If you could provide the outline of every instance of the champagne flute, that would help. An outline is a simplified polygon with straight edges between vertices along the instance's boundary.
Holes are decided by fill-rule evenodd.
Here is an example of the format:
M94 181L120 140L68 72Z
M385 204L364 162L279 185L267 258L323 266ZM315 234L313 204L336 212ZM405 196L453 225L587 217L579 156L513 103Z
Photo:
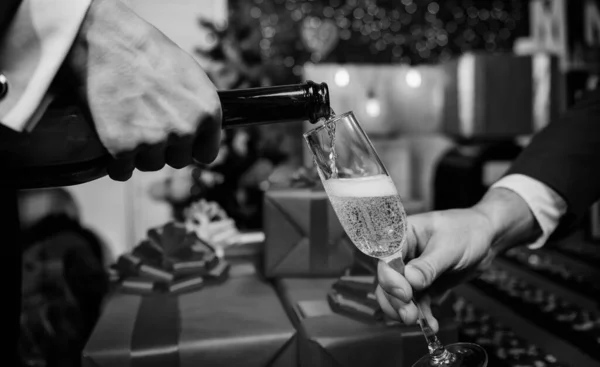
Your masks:
M383 260L402 275L404 271L402 252L406 239L407 224L405 212L401 199L392 180L368 138L352 112L337 116L333 116L322 125L305 133L304 137L313 156L320 177L323 183L329 199L345 231L356 247L366 255ZM414 364L413 367L437 366L452 367L486 367L488 358L484 349L478 345L469 343L457 343L445 346L437 338L420 309L418 322L428 344L429 353Z

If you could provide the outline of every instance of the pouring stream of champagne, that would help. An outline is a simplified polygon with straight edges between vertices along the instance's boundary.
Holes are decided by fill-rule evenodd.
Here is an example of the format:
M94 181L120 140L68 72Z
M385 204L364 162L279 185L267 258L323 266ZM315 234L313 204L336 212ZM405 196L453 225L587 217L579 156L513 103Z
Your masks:
M329 157L331 173L331 178L338 178L338 172L336 164L336 160L337 156L335 150L335 140L336 124L334 118L335 114L334 110L330 108L330 114L328 118L324 124L329 136L331 140L330 145L330 153Z

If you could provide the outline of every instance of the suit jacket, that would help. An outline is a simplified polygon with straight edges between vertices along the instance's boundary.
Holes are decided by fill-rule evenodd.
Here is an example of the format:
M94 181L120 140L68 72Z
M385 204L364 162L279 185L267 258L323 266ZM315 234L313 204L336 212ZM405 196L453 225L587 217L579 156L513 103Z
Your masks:
M0 3L0 39L5 32L8 25L16 13L17 9L21 2L21 0L2 0Z
M71 47L92 0L0 0L0 72L8 82L8 92L0 98L0 123L16 131L21 131L32 128L51 100L48 90Z
M567 213L561 220L558 233L563 232L580 219L591 205L600 198L600 89L589 93L560 118L550 124L543 130L535 136L530 144L515 161L508 173L523 174L541 181L553 189L564 198L568 206Z

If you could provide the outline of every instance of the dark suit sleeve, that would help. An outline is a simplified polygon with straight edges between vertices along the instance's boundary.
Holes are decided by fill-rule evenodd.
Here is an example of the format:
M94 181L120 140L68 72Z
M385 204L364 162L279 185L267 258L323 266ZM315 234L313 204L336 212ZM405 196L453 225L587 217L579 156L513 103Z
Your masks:
M579 220L589 207L600 198L600 89L587 95L560 118L550 124L543 130L535 136L530 144L517 159L508 173L523 174L541 181L553 189L564 198L568 206L567 213L562 219L560 225L561 229L566 229Z
M1 38L9 24L12 19L16 13L17 9L21 2L21 0L0 0L0 38Z

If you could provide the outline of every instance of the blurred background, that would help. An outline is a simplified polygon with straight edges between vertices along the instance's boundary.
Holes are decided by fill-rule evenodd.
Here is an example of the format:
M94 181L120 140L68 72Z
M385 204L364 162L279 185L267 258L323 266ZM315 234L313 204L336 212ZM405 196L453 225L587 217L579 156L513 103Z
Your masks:
M600 2L595 0L444 0L126 0L130 6L188 52L204 67L214 84L222 90L298 83L307 80L329 84L332 108L338 113L354 111L396 183L409 214L436 209L463 207L475 204L490 184L499 178L534 134L581 97L584 91L597 88L600 69ZM41 251L37 244L59 228L77 235L79 239L69 245L82 253L78 258L87 260L69 282L69 296L90 301L80 321L67 321L73 340L85 340L98 317L101 300L109 288L106 267L145 239L148 230L172 220L183 220L187 209L200 200L217 203L238 233L264 233L264 194L273 188L290 186L300 176L310 176L311 160L302 142L302 133L311 127L306 121L229 130L224 133L219 157L211 164L176 170L167 167L157 173L136 172L126 184L104 178L81 185L51 190L23 191L21 203L21 221L30 235L24 268L33 290L40 276L35 264L63 255L64 248ZM600 236L597 205L581 228L593 244ZM87 289L74 280L84 272L95 284Z
M219 89L288 84L309 80L329 83L332 106L337 113L354 110L392 174L403 198L425 209L433 208L433 180L437 161L460 140L485 140L526 141L527 137L545 125L554 114L570 105L584 89L593 87L597 82L598 19L584 7L595 2L535 1L452 0L443 2L423 0L330 0L301 1L283 0L175 0L167 3L156 0L129 0L131 7L195 57L205 68ZM104 179L68 188L81 207L82 220L96 230L106 242L113 257L127 250L141 238L149 226L160 224L170 217L173 204L187 200L192 192L218 201L244 227L259 228L260 183L280 179L307 162L300 133L308 127L298 123L225 132L221 155L212 166L179 171L167 168L157 173L136 172L132 180L123 184ZM491 159L485 169L486 181L494 180L506 166L501 159ZM584 14L589 21L588 30L583 26Z

